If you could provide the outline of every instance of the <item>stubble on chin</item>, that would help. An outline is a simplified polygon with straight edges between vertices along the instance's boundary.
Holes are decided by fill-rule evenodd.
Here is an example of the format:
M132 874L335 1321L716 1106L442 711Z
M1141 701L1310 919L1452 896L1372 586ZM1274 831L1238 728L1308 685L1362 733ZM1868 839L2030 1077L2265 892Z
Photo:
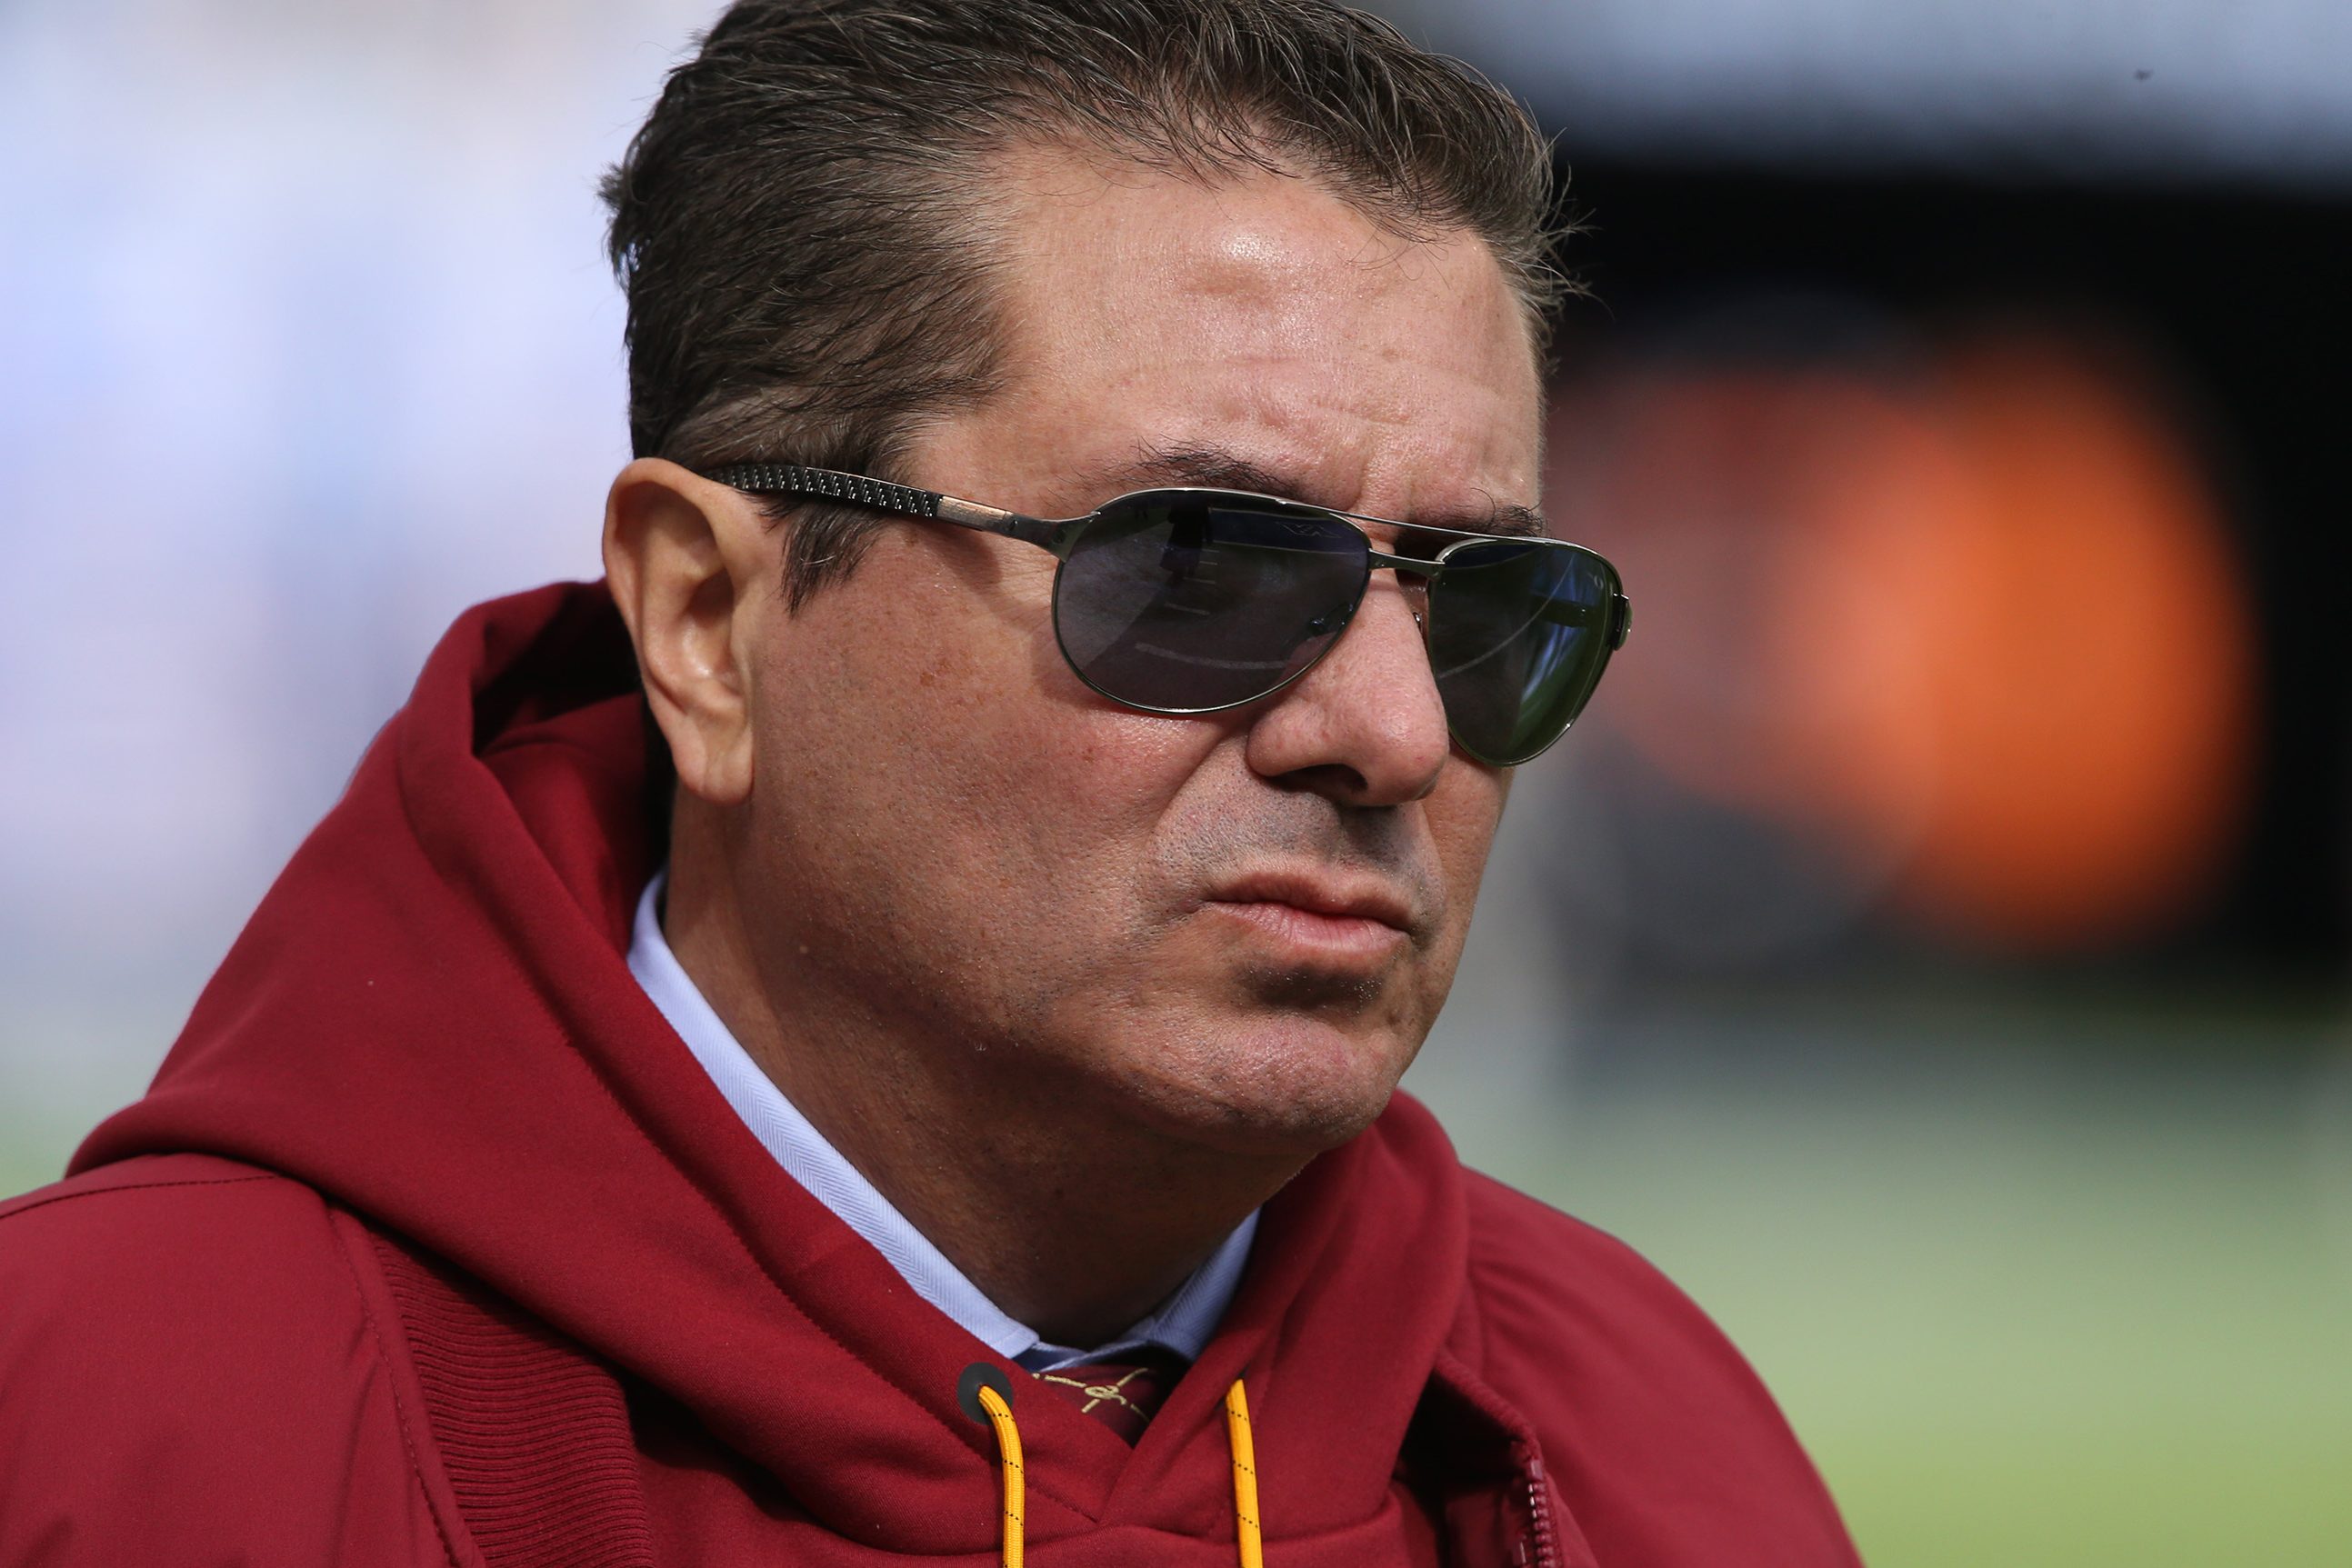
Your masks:
M1391 982L1389 970L1375 974L1346 974L1314 966L1258 963L1245 966L1238 977L1241 989L1254 1006L1269 1010L1309 1014L1336 1021L1372 1012Z

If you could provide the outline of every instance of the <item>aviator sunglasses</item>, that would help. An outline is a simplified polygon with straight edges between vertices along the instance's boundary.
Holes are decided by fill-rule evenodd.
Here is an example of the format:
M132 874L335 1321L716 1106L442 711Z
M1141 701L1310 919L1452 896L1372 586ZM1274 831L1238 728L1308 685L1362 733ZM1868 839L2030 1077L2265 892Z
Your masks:
M1122 494L1080 517L1047 520L850 474L778 463L718 466L705 476L741 491L835 502L1008 536L1056 556L1052 615L1060 649L1073 672L1096 693L1129 708L1168 716L1210 713L1266 698L1300 678L1338 642L1361 601L1373 569L1391 569L1421 585L1420 622L1451 736L1465 753L1495 767L1525 763L1554 743L1584 708L1611 656L1630 631L1631 611L1615 570L1595 551L1550 538L1483 534L1376 518L1245 492L1184 486ZM1361 522L1396 530L1400 548L1428 547L1426 557L1376 550Z

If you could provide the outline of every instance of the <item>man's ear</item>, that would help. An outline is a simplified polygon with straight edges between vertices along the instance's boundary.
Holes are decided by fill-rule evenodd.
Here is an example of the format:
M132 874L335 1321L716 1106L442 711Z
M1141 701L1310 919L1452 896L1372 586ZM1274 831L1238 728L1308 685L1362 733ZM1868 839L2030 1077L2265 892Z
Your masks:
M661 458L639 458L620 471L610 490L602 538L607 583L633 638L647 698L669 747L680 785L713 804L734 805L748 798L752 783L752 622L774 607L776 566L772 529L751 498Z

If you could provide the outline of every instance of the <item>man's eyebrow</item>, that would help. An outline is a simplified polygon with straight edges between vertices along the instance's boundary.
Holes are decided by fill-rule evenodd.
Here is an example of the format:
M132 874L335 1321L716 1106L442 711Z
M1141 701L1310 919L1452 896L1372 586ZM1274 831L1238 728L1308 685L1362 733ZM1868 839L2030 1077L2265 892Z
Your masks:
M1192 445L1178 447L1145 447L1135 462L1119 467L1110 482L1150 486L1198 486L1237 490L1303 501L1312 505L1328 505L1297 482L1227 449L1212 445ZM1529 506L1489 500L1484 508L1386 520L1402 525L1513 537L1542 537L1547 531L1542 515Z
M1212 446L1187 446L1172 448L1144 447L1137 461L1121 470L1121 477L1151 485L1214 487L1307 500L1296 484L1226 449Z
M1548 524L1542 514L1535 508L1521 504L1489 501L1490 509L1482 519L1448 525L1469 531L1508 537L1541 538L1548 534Z

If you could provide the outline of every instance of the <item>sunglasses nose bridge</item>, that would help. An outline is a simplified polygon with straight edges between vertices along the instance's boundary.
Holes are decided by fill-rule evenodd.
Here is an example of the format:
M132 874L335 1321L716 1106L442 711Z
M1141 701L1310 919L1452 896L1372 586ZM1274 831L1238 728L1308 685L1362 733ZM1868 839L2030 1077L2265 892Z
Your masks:
M1429 586L1438 572L1438 563L1425 559L1400 556L1373 549L1368 550L1368 580L1370 570L1390 570L1395 573L1398 585L1416 626L1426 638L1428 628Z
M1370 570L1392 570L1397 571L1402 579L1408 576L1424 579L1436 575L1440 563L1431 559L1397 555L1368 547L1366 552Z

